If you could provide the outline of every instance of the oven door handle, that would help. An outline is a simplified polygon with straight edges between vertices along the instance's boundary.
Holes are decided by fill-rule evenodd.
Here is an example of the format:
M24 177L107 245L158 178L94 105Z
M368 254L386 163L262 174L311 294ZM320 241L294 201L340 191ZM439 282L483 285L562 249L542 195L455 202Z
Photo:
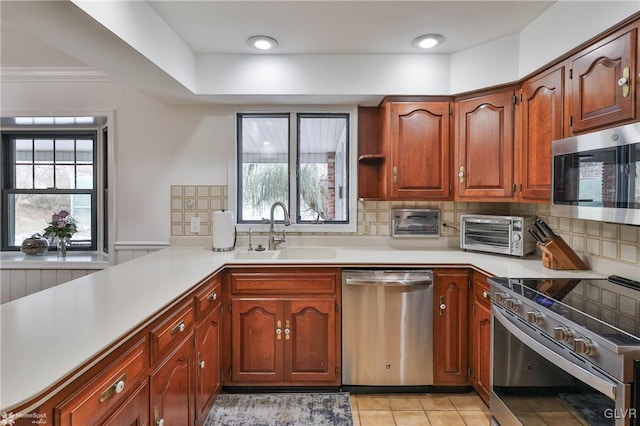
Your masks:
M527 346L546 359L553 364L597 390L616 402L616 390L620 384L595 375L575 364L570 362L560 355L545 346L524 332L515 325L494 305L492 311L494 316L494 320L498 320L503 327Z

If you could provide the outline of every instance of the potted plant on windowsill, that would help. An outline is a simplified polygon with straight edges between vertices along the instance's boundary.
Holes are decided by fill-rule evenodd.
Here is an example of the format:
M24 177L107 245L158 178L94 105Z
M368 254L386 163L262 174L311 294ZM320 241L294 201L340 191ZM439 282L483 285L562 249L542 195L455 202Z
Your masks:
M67 210L62 210L59 212L53 214L48 226L44 230L44 236L53 240L55 236L57 239L57 253L59 258L66 258L67 252L67 248L69 247L71 238L76 231L77 233L77 227L75 221Z

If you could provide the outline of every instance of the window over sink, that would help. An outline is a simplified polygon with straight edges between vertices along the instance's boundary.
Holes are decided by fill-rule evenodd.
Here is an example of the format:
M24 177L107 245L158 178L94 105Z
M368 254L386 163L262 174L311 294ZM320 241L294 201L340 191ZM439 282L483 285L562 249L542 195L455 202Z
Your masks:
M251 225L260 224L270 217L270 209L274 202L281 201L288 207L293 231L337 231L350 232L355 230L355 198L352 192L355 168L351 160L351 112L315 112L297 111L292 112L265 112L237 113L236 120L236 191L230 191L230 206L236 205L237 222L242 229ZM284 219L282 209L276 209L274 219L280 222Z

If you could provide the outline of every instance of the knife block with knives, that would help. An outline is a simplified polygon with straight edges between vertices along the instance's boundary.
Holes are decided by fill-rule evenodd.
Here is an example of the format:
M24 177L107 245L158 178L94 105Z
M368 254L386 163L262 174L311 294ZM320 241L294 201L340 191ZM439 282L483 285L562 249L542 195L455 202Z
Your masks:
M589 268L565 241L559 236L541 219L537 219L534 223L534 229L529 229L528 231L536 241L542 253L542 260L543 266L551 269L562 270L588 270Z

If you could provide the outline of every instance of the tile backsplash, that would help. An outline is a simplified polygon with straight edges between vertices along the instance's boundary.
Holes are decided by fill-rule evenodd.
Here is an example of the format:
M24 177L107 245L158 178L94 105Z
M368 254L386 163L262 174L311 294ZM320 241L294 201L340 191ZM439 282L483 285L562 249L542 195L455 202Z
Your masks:
M288 232L289 235L347 236L351 235L390 236L391 218L391 208L431 208L440 210L442 222L452 226L441 229L442 236L458 236L460 214L470 213L493 214L535 215L545 220L577 253L624 263L640 265L640 227L552 216L546 204L493 203L440 201L358 201L357 224L357 233L304 233ZM228 208L228 185L171 185L171 237L193 236L212 237L212 212ZM190 232L190 217L199 217L201 222L201 231L197 234Z
M223 209L227 209L227 185L171 185L171 236L212 236L213 212ZM200 217L200 232L196 234L190 231L190 222L192 217Z

